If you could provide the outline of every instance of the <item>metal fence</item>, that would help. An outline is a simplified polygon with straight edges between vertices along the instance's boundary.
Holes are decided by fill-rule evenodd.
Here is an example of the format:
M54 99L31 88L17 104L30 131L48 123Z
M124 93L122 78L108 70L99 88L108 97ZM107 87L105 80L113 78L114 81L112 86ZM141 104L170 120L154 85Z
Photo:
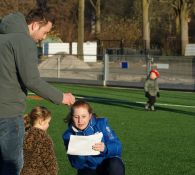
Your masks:
M185 90L195 91L195 57L163 56L158 56L132 55L110 55L106 54L103 56L104 60L99 60L95 62L85 62L78 59L76 55L66 55L62 54L60 55L53 55L49 57L45 57L39 64L40 75L45 79L50 82L62 82L67 83L86 84L108 86L117 86L128 87L143 88L144 82L150 69L153 68L157 69L160 73L159 84L160 88L164 89Z

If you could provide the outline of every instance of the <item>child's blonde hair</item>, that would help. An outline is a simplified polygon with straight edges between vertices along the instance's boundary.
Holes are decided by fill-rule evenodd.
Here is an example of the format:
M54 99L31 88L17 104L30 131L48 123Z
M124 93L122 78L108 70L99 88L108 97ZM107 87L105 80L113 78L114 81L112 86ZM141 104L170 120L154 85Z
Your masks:
M46 120L46 119L51 117L51 113L46 107L40 106L36 106L38 107L33 108L29 114L24 115L24 119L25 129L26 131L34 125L36 120L42 118L40 119Z

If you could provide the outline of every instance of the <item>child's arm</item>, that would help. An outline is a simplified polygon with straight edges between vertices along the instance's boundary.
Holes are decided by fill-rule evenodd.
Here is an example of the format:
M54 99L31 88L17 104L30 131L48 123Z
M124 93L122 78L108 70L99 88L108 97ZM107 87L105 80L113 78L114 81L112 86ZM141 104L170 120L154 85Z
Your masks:
M144 86L145 96L145 97L149 98L150 95L148 91L149 91L148 86L148 78L145 82Z
M159 87L158 82L156 79L156 85L157 97L160 97Z

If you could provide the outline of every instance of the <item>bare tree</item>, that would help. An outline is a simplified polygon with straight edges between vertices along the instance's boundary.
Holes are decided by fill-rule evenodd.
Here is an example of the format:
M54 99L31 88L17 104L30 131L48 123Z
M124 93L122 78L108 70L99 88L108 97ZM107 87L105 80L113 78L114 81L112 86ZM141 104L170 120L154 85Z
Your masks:
M78 41L77 50L78 58L83 59L83 50L84 34L84 14L85 4L85 0L79 0L78 15Z
M63 42L72 42L77 40L78 39L77 35L78 35L77 29L78 19L78 0L72 0L60 1L58 0L58 2L53 1L52 6L53 7L57 9L58 13L55 14L56 19L55 28L56 30ZM50 2L49 6L51 4Z
M176 26L178 34L180 31L181 35L181 54L183 55L185 54L185 50L186 46L189 42L188 24L189 20L189 14L192 6L193 0L175 0L177 1L172 1L172 3L171 4L174 9L176 13L176 25L178 25L178 26ZM181 26L179 27L178 27L179 25Z
M18 9L18 0L1 0L0 3L0 16L3 16L11 12L19 10Z
M150 49L150 25L149 16L149 12L150 0L142 0L143 12L143 40L145 49L148 50Z
M95 10L95 33L96 39L98 39L100 35L101 31L101 11L100 10L101 0L95 0L95 2L92 0L90 0L90 1L92 5Z
M190 15L190 11L194 10L192 8L195 3L194 0L159 0L160 2L169 3L171 5L175 12L176 18L175 17L176 23L176 36L180 36L181 44L181 54L183 55L185 54L185 50L186 46L189 42L188 24L189 23Z

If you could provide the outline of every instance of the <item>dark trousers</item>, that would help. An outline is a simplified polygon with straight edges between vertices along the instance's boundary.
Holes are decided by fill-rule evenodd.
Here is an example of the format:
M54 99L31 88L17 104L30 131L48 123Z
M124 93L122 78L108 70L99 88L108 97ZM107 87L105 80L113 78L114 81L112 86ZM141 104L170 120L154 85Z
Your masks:
M23 146L24 128L24 124L22 116L16 116L18 117L8 118L0 118L0 175L19 175L23 165Z
M86 169L78 170L78 174L76 175L125 175L125 168L124 164L121 159L117 157L112 157L114 158L108 158L103 161L95 170L90 169Z
M156 100L156 96L148 96L148 101L147 102L149 105L149 107L153 106L155 104Z

